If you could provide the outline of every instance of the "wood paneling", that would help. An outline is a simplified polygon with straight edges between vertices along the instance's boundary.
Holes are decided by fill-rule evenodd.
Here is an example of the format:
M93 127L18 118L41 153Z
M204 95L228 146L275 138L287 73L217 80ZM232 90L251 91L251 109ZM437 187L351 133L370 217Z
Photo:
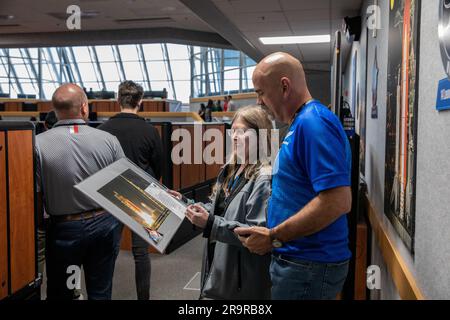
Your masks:
M204 181L205 179L205 165L203 161L203 144L202 140L203 130L203 126L201 127L201 131L196 135L194 125L182 125L183 128L189 131L191 138L191 158L189 164L181 163L180 181L181 188L186 188L195 185ZM195 150L195 140L197 139L200 145L200 149L201 155L198 154L199 150ZM201 158L201 163L196 165L195 161L196 156ZM200 134L200 136L197 135Z
M5 133L0 131L0 300L8 295L8 254L7 231L7 210L6 177L6 170L5 147L6 149L5 140Z
M354 300L366 300L366 295L367 263L367 249L368 243L367 239L368 235L367 229L367 225L365 221L362 221L357 224L356 237L356 243L355 266L355 281Z
M99 101L93 101L91 102L92 106L92 111L95 112L113 112L115 111L114 108L115 101L101 100Z
M213 179L217 178L218 174L224 163L225 159L225 153L224 149L225 141L225 127L222 123L217 125L205 125L205 130L212 129L216 129L220 131L221 135L222 143L219 145L223 146L222 151L223 155L221 163L207 164L205 164L205 180ZM204 143L204 147L205 147L213 143L219 144L213 140L212 141ZM216 156L215 152L217 151L216 148L212 154L213 158L214 157Z
M52 102L50 101L40 101L42 102L38 102L38 111L41 112L49 112L49 111L53 110Z
M126 226L124 226L122 234L121 243L121 249L124 250L131 251L131 233L130 229Z
M144 113L145 112L168 112L169 110L169 106L168 102L164 101L152 100L143 100L143 105L142 105Z
M33 156L32 131L10 131L7 136L8 146L9 184L10 212L10 247L11 293L15 293L18 290L24 287L35 279L35 234L34 205Z
M369 201L367 201L368 214L373 233L378 242L378 246L382 254L387 267L400 296L404 300L424 300L425 298L418 286L416 281L393 241L387 232L387 228L379 217L379 215Z
M22 102L6 102L5 105L5 111L11 111L13 112L18 111L22 111Z

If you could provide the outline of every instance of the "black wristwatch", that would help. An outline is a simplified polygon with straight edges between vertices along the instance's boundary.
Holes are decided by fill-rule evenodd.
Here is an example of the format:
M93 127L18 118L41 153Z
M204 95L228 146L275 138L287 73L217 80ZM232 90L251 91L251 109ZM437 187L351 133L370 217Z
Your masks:
M281 248L283 245L282 241L281 241L274 236L273 231L274 228L273 228L269 230L269 236L271 240L272 246L274 248Z

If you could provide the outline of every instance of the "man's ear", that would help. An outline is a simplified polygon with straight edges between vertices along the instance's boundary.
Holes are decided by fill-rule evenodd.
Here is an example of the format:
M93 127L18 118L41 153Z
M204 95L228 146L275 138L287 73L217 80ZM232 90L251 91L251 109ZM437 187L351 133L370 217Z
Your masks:
M86 102L82 104L81 112L83 117L88 117L89 113L89 106L88 102Z
M281 77L281 82L283 93L284 94L288 93L290 89L290 82L288 78L284 77L282 79Z

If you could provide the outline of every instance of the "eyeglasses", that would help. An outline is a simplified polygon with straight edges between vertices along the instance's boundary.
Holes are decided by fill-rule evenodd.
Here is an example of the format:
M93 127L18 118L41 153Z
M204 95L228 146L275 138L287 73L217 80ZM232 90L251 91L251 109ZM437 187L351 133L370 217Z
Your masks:
M235 135L239 137L245 136L249 136L254 133L256 134L256 132L255 130L250 128L245 128L247 129L227 129L226 131L228 136L232 137Z

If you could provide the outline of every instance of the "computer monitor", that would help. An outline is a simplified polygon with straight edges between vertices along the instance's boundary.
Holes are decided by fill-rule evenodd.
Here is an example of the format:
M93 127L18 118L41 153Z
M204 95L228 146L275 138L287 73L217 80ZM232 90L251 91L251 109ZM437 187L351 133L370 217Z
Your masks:
M115 95L114 91L101 91L100 93L101 99L115 99Z
M167 97L167 91L164 87L164 89L160 91L144 91L144 95L143 97L144 99L153 98L157 98L166 99Z

